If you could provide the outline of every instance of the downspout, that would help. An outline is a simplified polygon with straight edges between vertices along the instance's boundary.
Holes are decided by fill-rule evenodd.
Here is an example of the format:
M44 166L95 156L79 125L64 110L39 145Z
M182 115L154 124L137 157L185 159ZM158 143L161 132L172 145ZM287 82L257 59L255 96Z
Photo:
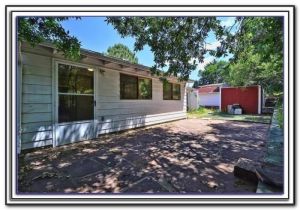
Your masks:
M220 86L219 91L220 91L219 96L219 111L222 112L222 86Z
M261 103L262 105L261 98L261 92L262 94L261 90L261 86L259 84L258 87L258 114L261 114L261 106L262 108Z

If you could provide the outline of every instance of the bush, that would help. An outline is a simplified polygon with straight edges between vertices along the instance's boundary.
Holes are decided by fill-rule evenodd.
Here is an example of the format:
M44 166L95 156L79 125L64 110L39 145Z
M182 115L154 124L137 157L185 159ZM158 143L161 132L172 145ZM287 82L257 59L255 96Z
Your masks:
M283 128L284 119L283 112L283 104L280 104L278 108L278 113L277 118L280 128Z
M201 107L201 106L195 111L199 114L204 114L210 111L208 110L210 109L208 109L204 107Z

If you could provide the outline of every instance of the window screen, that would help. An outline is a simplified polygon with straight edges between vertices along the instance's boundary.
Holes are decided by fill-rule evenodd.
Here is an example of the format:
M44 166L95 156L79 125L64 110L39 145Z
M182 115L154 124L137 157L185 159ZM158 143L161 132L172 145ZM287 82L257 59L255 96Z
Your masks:
M164 82L163 87L163 99L166 100L179 100L181 99L181 95L180 84L171 83L167 82Z
M59 64L58 67L58 122L70 122L75 121L90 120L94 118L94 72L90 71L86 68L63 64Z

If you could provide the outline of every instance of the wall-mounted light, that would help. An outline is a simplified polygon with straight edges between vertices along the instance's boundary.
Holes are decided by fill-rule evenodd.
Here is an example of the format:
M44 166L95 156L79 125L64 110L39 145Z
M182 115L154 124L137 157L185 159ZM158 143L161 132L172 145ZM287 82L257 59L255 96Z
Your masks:
M94 69L90 68L88 68L88 71L94 71Z

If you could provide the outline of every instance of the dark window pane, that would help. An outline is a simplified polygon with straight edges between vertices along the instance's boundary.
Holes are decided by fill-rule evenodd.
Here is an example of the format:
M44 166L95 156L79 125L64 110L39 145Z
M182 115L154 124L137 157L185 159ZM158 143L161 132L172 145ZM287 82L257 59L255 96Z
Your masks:
M122 74L120 74L120 93L121 99L136 99L138 98L138 94L137 90L138 86L138 82L137 77L133 76L126 75Z
M180 84L173 84L173 99L176 100L180 100L181 97Z
M58 86L60 94L61 93L67 93L88 94L93 94L94 90L93 91L94 84L93 71L89 71L87 68L83 68L69 65L62 64L58 64L58 78L59 82Z
M68 122L75 121L90 120L94 118L93 108L94 106L94 100L93 96L72 95L65 95L59 94L59 122Z
M170 83L164 82L163 85L163 99L167 100L171 100L172 98L172 84Z
M141 99L152 99L152 81L153 80L144 78L140 78L138 79L139 85L138 83L139 87L139 94L138 98Z

